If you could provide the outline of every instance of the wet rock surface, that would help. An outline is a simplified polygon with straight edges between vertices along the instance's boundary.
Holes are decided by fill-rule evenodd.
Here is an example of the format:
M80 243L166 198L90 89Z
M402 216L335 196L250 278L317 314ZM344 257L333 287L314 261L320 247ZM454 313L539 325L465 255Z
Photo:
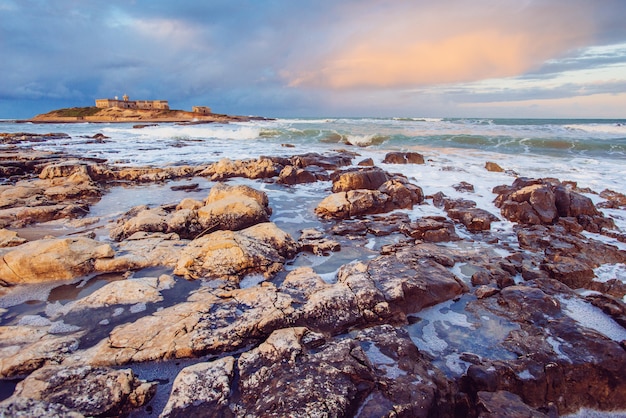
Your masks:
M595 206L589 192L561 180L518 178L493 190L493 205L470 200L478 192L466 181L450 186L455 198L440 192L425 196L418 180L387 172L371 164L355 165L355 154L344 151L236 161L222 160L201 166L123 167L99 161L33 151L30 158L5 151L0 160L5 179L0 191L1 248L0 375L4 383L19 380L0 403L0 413L9 416L214 416L218 417L293 416L385 416L416 417L559 416L585 408L605 411L626 409L626 309L621 269L626 261L626 253L616 242L620 232L601 208L621 208L620 193L603 191L606 204ZM106 222L84 218L118 184L134 187L153 184L180 194L175 200L124 208ZM395 153L386 157L383 164L424 164L421 154ZM149 379L141 377L146 369L170 365L169 374ZM290 198L298 187L314 187L316 191L299 200ZM193 179L193 187L170 187L172 179ZM35 136L1 137L3 141L38 141ZM608 281L597 277L615 271ZM35 290L46 295L36 300ZM54 224L68 230L60 234Z

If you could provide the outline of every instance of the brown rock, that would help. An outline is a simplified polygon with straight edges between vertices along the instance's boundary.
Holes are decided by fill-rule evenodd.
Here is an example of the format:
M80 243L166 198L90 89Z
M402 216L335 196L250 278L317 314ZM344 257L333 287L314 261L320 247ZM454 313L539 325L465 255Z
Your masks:
M383 163L390 164L423 164L425 163L423 155L415 152L390 152L386 154Z
M454 189L460 192L474 192L474 186L467 182L463 181L454 185L453 186Z
M16 397L11 397L0 403L0 416L11 417L22 417L26 418L39 417L72 418L84 418L83 414L71 410L61 404L51 403L26 398Z
M194 240L182 251L174 272L189 279L206 278L219 278L238 281L247 274L260 273L270 277L282 268L286 260L294 256L298 250L297 244L289 235L281 230L272 223L262 223L237 232L229 231L218 231Z
M259 347L241 355L238 362L240 373L239 389L241 394L242 415L261 415L270 412L276 416L310 416L320 414L331 416L346 416L376 386L371 371L365 363L366 356L358 344L351 340L344 340L325 344L319 349L309 351L302 343L303 338L309 331L305 328L291 328L276 331ZM290 382L299 382L295 386ZM287 400L281 403L278 399Z
M136 215L114 228L110 232L110 237L117 241L127 238L137 232L164 232L168 231L168 218L169 214L162 208L146 209L137 211Z
M65 238L63 239L45 239L26 243L4 254L3 258L4 262L0 266L0 276L3 282L8 284L29 283L34 283L58 280L67 280L93 273L95 260L114 257L114 252L110 245L86 238Z
M315 209L315 213L322 218L339 219L344 219L349 217L382 212L389 197L385 194L377 190L352 190L348 192L334 193L322 200Z
M47 364L59 364L69 355L78 350L80 333L76 335L49 335L45 327L17 326L2 326L0 330L0 373L0 378L9 378L25 375Z
M332 189L333 193L344 192L359 189L376 190L388 180L387 174L382 170L377 168L355 171L351 171L340 174L333 182Z
M413 238L429 242L440 242L455 241L460 239L456 233L454 225L451 221L444 217L429 216L427 217L420 218L410 224L408 233Z
M492 172L504 172L504 169L494 162L486 162L485 167L486 170Z
M235 161L225 158L216 163L210 165L199 174L202 176L207 176L214 180L222 180L233 177L241 177L253 179L270 178L278 175L283 168L270 159L265 157L261 157L256 160L239 160Z
M478 417L483 418L510 417L511 418L548 418L548 415L538 411L525 404L520 397L512 393L505 391L500 391L490 392L480 391L478 394L477 405L480 411Z
M573 289L577 289L583 287L587 287L595 276L593 269L588 264L571 257L553 256L555 257L548 258L542 263L541 268L545 270L549 273L551 278L558 280Z
M160 417L203 416L221 417L230 414L229 404L231 389L231 385L234 374L235 359L229 356L221 359L206 363L200 363L184 368L177 376L173 384L171 395Z
M485 231L491 229L491 223L500 220L496 216L483 209L475 208L462 208L456 209L449 209L447 212L450 218L460 221L471 232Z
M475 293L477 298L480 299L490 297L498 293L500 290L497 288L492 287L484 285L480 285L476 290Z
M62 366L47 366L35 371L23 381L18 384L13 397L33 399L50 403L63 405L70 410L78 412L86 416L118 416L123 415L147 403L152 397L156 390L156 383L146 383L136 378L130 369L118 370L95 368L88 366L67 368Z
M304 229L298 241L300 245L301 251L307 251L317 255L327 255L331 252L339 251L341 249L341 245L339 242L326 238L323 232L315 229Z
M18 236L17 232L4 229L0 229L0 248L13 247L20 245L27 241L25 239Z

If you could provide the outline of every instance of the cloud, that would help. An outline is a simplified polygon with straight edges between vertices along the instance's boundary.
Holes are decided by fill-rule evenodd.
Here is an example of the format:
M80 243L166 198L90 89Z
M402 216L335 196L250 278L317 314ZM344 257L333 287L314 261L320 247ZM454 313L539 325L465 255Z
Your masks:
M563 2L529 2L517 8L511 8L509 3L486 1L399 2L378 0L368 2L350 13L346 10L341 10L346 20L334 29L335 44L299 55L283 73L291 86L338 88L379 88L417 86L471 81L480 79L518 75L538 67L548 59L589 43L593 34L593 23L586 18L593 3L576 1L567 7L549 6L557 3L566 6ZM576 29L572 31L572 22L576 22Z

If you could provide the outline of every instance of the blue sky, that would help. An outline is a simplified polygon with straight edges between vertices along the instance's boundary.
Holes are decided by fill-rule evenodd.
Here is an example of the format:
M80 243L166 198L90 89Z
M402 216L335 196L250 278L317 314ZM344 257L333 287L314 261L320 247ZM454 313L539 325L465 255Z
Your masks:
M218 113L275 116L566 117L626 118L626 0L347 0L294 1L192 0L0 0L0 118L24 118L56 108L94 105L94 99L127 95L134 99L168 99L172 108L190 109L192 105L207 105Z

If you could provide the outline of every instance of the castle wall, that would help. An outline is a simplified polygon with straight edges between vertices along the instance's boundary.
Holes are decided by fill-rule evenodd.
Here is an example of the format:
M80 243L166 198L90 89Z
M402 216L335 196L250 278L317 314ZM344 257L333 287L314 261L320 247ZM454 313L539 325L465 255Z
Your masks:
M95 99L96 107L101 108L111 108L134 109L144 109L149 110L154 109L165 110L169 110L169 105L167 100L156 100L152 101L146 100L137 100L133 101L129 100L101 99Z

